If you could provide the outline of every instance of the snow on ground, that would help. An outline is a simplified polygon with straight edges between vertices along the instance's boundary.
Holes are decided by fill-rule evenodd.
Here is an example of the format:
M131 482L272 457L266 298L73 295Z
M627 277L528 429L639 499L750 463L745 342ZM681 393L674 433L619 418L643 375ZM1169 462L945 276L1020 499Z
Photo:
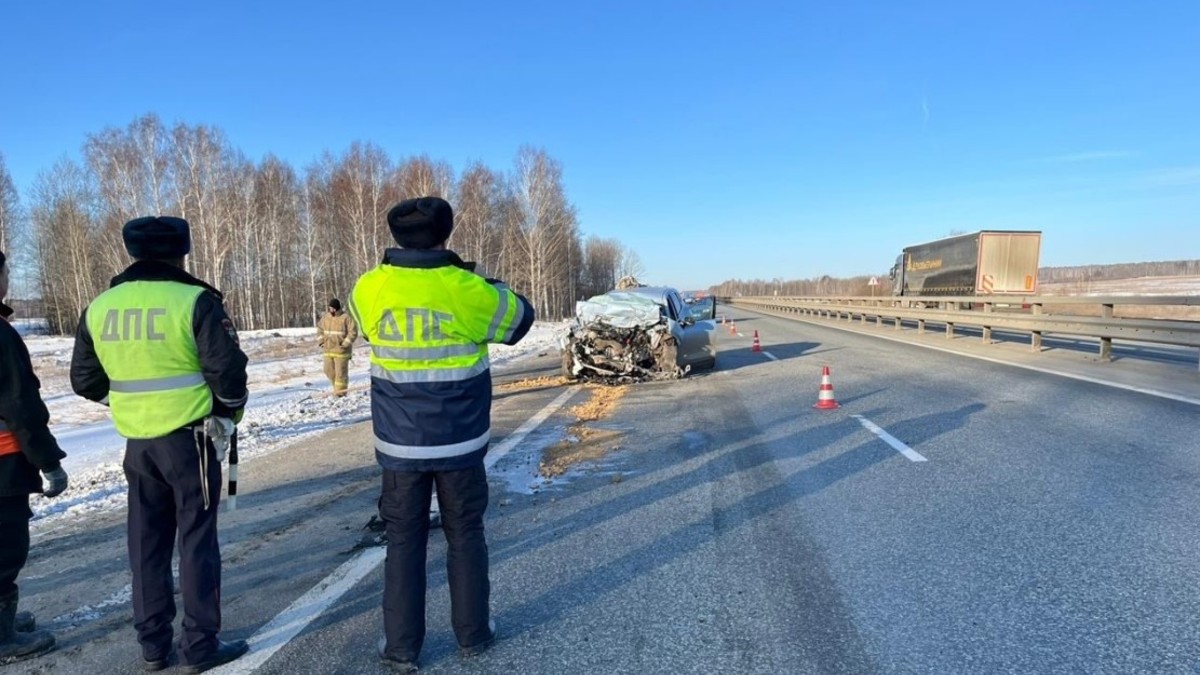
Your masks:
M1176 296L1183 295L1200 295L1200 276L1167 276L1165 277L1145 277L1109 280L1044 283L1039 285L1042 294L1055 295L1123 296L1156 295Z
M251 395L239 432L239 458L242 463L266 456L335 427L366 421L370 416L368 347L360 345L352 359L350 393L342 398L332 397L312 328L241 332L242 346L250 358L249 377ZM52 418L52 430L68 456L64 463L72 483L68 491L55 499L33 497L34 531L42 532L64 524L65 520L125 507L125 483L120 464L125 444L112 426L107 408L72 395L68 375L73 340L60 337L32 337L27 340ZM566 331L567 323L538 323L517 346L491 345L490 354L492 366L501 368L518 358L558 348L559 339Z

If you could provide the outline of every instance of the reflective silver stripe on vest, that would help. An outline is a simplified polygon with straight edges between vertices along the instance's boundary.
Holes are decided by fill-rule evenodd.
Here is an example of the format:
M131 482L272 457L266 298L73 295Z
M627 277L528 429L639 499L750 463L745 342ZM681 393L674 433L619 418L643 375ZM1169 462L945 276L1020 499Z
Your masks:
M515 315L511 324L502 337L501 342L506 343L512 340L513 335L523 320L525 312L525 304L518 299L517 302L517 310Z
M490 343L494 341L508 311L509 297L508 289L501 284L495 286L499 293L499 304L496 312L493 317L486 335L485 341Z
M458 443L438 446L420 446L400 445L387 442L377 437L375 439L376 449L383 454L401 459L438 459L463 455L478 450L490 441L490 429L479 437Z
M486 357L473 366L461 368L447 368L408 370L389 370L378 364L372 364L371 369L372 377L399 384L412 383L452 382L468 380L485 372L490 368L490 362Z
M200 373L188 374L163 378L138 380L110 381L110 391L120 393L141 393L165 391L186 388L205 384L204 376Z
M430 347L389 347L372 345L372 353L376 358L386 359L416 361L417 360L433 360L464 356L470 356L479 353L479 346L474 344L457 344L453 345Z

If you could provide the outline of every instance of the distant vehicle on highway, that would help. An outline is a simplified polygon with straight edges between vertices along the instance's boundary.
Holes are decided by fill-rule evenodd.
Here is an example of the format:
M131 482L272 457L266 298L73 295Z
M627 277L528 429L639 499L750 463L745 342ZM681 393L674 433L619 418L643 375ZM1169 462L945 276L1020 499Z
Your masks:
M575 320L564 342L563 373L569 379L599 380L617 382L630 382L681 377L695 370L714 368L716 360L716 302L713 296L688 304L675 288L640 286L611 292L577 303Z
M891 270L894 296L944 296L1032 295L1037 293L1037 282L1041 237L1041 231L999 231L987 230L947 238L904 248Z

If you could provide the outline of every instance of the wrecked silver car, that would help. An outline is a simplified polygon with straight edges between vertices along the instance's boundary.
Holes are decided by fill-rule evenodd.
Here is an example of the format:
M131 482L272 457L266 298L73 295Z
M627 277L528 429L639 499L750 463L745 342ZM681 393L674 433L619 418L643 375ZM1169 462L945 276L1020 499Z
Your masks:
M618 384L683 377L690 372L716 366L715 301L711 298L688 306L673 288L640 286L614 291L577 303L575 319L563 345L563 374L570 380L600 381Z

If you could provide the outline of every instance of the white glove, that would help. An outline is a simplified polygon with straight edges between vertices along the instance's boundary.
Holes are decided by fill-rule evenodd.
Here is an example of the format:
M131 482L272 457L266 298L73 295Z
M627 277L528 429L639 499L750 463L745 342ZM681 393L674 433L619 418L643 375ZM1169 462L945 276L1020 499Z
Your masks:
M234 420L216 416L205 419L205 434L211 441L215 447L218 464L224 461L235 427Z

